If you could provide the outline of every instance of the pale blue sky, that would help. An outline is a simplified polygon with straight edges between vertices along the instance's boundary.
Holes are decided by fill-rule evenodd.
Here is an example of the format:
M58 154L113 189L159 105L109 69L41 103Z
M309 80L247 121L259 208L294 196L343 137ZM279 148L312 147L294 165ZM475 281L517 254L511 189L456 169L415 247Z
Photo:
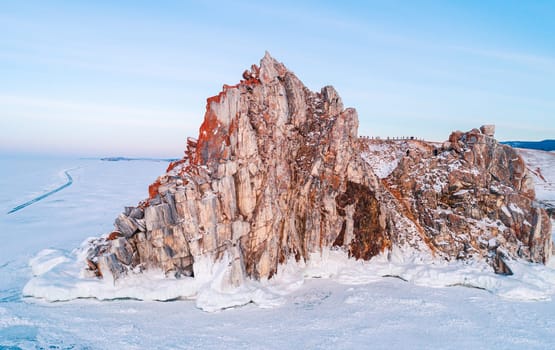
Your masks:
M181 157L186 136L196 136L203 117L206 98L218 93L222 85L238 83L244 69L259 61L265 50L284 63L313 91L330 84L335 86L346 105L358 109L361 135L392 136L415 136L444 141L453 129L467 130L485 123L497 124L497 137L502 140L515 139L537 140L555 137L555 1L370 1L345 3L337 1L224 1L1 1L0 10L0 152L68 153L86 156L118 155Z

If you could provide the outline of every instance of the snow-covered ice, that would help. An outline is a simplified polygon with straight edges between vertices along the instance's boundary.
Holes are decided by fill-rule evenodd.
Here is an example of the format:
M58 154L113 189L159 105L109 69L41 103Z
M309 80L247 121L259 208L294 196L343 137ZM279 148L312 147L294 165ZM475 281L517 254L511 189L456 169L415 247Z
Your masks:
M221 282L227 268L225 261L213 266L209 260L196 263L196 275L206 279L163 279L157 271L112 283L84 278L80 275L80 244L88 238L109 232L114 219L125 205L133 205L146 196L146 188L165 168L167 164L141 161L125 162L103 162L96 160L52 159L1 159L2 178L0 235L3 245L0 257L0 347L29 348L78 348L97 349L178 348L233 349L322 348L346 349L355 348L475 348L479 349L510 348L544 349L555 347L555 300L555 262L547 267L519 262L509 262L515 276L495 276L488 267L477 263L443 263L399 249L366 262L349 260L342 251L328 251L314 255L307 264L289 263L280 267L277 278L262 282L248 281L238 289L230 289ZM16 213L5 215L11 208L64 183L63 170L76 168L73 185ZM552 199L555 192L548 189L543 192ZM24 293L43 298L23 297ZM68 301L50 302L45 299Z

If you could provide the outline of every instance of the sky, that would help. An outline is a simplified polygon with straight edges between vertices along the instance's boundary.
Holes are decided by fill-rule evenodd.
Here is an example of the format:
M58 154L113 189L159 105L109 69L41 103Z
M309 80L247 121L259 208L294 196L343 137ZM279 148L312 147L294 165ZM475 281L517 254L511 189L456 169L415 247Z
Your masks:
M345 106L356 107L359 117L359 135L378 136L412 136L437 141L446 140L452 130L468 130L483 124L496 124L498 140L541 140L555 137L555 2L551 1L288 1L29 1L0 1L0 154L32 153L89 156L123 156L182 157L187 135L196 137L204 115L206 98L217 94L224 84L237 84L243 71L262 58L266 50L290 69L311 89L318 91L322 86L333 85L342 97Z

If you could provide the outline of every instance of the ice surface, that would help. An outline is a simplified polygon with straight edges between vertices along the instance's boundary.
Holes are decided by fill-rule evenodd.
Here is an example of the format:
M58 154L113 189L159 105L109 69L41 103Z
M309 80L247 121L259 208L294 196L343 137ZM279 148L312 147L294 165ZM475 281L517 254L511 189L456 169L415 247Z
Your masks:
M524 301L537 300L549 300L555 292L555 271L546 266L515 261L507 262L515 274L509 277L494 274L491 267L483 262L445 262L429 257L423 258L421 253L408 252L395 248L368 261L350 259L343 250L326 250L321 253L313 253L307 264L290 260L271 280L258 282L250 279L240 288L232 288L226 284L226 275L230 265L227 257L216 263L206 257L194 263L195 278L165 278L162 271L132 274L125 278L115 281L93 279L80 276L85 262L78 259L79 253L68 255L61 251L57 254L50 249L39 253L30 263L34 276L24 287L22 295L45 299L49 301L65 301L81 298L93 298L104 300L131 298L140 300L163 301L182 299L196 299L196 304L200 309L211 312L252 303L264 307L278 306L282 304L281 296L295 291L306 279L325 278L341 284L358 285L379 281L386 276L399 278L417 285L432 287L464 286L482 289L505 298Z
M309 263L300 265L292 261L280 267L277 278L260 282L248 281L239 289L228 288L224 282L226 262L212 266L209 261L199 261L194 271L206 279L193 282L189 279L162 279L162 274L156 271L110 285L100 281L83 279L80 273L78 246L87 238L109 232L114 219L124 206L135 203L147 196L146 188L168 165L149 162L103 162L91 160L44 159L28 163L3 159L0 169L13 169L0 177L1 197L0 238L3 242L0 257L0 347L30 348L120 349L156 348L251 349L316 348L320 349L383 348L409 349L418 348L439 348L446 349L477 348L540 349L555 348L554 261L547 266L508 261L514 276L495 276L489 267L476 263L444 263L425 256L416 256L399 249L366 262L347 259L343 252L333 250L313 255ZM53 196L13 214L4 215L13 207L64 183L63 170L80 166L74 177L74 184ZM48 302L42 299L22 297L34 293L67 302ZM161 302L153 300L171 300L178 296L193 300ZM220 310L230 306L225 312L203 312ZM99 299L75 299L93 296Z

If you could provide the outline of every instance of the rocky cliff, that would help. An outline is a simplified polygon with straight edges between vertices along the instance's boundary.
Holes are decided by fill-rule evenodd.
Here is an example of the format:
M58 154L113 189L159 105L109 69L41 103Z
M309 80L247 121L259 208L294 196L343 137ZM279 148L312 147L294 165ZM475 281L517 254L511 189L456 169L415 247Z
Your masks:
M311 254L333 246L345 250L353 257L367 260L395 245L448 259L486 259L499 272L507 272L502 259L511 257L544 263L551 254L550 222L543 210L534 207L534 192L521 159L510 147L497 144L490 130L453 133L447 142L441 146L415 141L413 146L392 141L381 146L394 156L395 170L383 178L376 176L373 167L383 154L371 151L376 149L374 141L357 137L358 119L355 109L345 107L333 87L327 86L316 92L309 91L285 66L266 53L259 66L254 65L242 74L244 79L234 86L224 85L222 92L207 100L205 117L196 140L189 137L184 158L169 165L167 173L159 177L149 188L149 198L134 207L129 207L115 220L115 231L90 243L87 261L89 274L113 278L148 269L162 269L166 275L195 276L195 262L205 258L215 261L225 258L230 261L226 277L230 285L240 285L245 277L258 279L272 277L280 264L291 258L307 260Z
M551 224L548 214L535 201L534 183L522 159L513 148L498 143L494 138L494 126L484 126L467 132L453 132L447 141L441 144L412 140L365 140L363 155L376 170L383 164L381 153L389 154L385 162L394 163L389 173L382 174L381 183L396 197L403 209L405 215L418 224L432 249L446 259L484 259L490 262L497 273L511 273L503 262L504 258L519 258L535 262L546 263L552 253Z

